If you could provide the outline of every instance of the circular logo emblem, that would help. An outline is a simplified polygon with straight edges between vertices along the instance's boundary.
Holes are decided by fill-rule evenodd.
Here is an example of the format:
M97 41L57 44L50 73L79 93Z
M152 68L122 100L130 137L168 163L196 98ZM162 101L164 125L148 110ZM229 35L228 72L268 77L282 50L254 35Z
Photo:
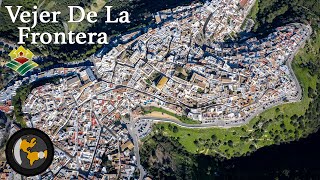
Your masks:
M12 135L9 139L7 143L5 152L7 161L11 168L18 173L25 176L33 176L38 175L47 170L47 169L51 164L53 160L54 150L53 144L48 136L43 132L37 129L31 128L26 128L18 131Z

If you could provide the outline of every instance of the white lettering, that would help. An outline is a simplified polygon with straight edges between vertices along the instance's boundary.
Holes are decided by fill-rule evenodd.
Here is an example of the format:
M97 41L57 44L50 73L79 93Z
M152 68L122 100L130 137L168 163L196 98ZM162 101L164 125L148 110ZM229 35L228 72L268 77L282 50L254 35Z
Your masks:
M83 21L85 17L85 13L84 9L80 6L69 6L70 12L70 17L69 22L79 22ZM78 9L79 11L80 9L80 18L78 20L74 20L74 8Z
M31 28L34 28L37 24L37 11L32 12L33 16L34 14L34 19L33 24ZM37 8L37 6L32 7L36 10ZM40 20L41 22L41 19Z
M98 43L99 44L108 44L107 34L102 32L103 33L99 33L98 36L97 44Z
M105 6L107 9L107 20L104 22L109 23L117 23L118 22L118 18L115 19L117 20L112 21L111 18L111 10L112 6Z
M88 13L87 16L87 20L89 23L93 23L97 22L96 16L97 18L97 13L93 11L92 11ZM90 19L92 18L96 18L94 20Z
M28 33L24 34L23 35L24 30L28 30L26 31L30 32L30 28L28 27L18 27L19 31L19 40L18 44L25 44L24 39L23 41L23 37L28 38Z
M50 13L46 11L45 11L41 13L39 17L40 21L43 23L49 23L50 21L50 19L45 20L47 19L44 18L50 18Z
M81 41L81 39L85 39L86 38L86 34L84 33L78 33L76 36L76 42L79 44L84 44L88 41L84 40L86 41Z
M119 22L122 23L130 23L129 17L129 13L127 11L123 11L118 15L122 16L119 18Z
M54 43L52 44L67 44L66 40L66 36L65 33L60 33L62 32L58 33L54 33L55 37ZM61 37L61 42L59 41L59 37Z
M26 11L24 11L20 14L20 18L21 22L25 23L29 23L30 21L30 19L25 20L25 18L30 18L31 16L30 12Z
M52 40L52 35L49 33L45 32L41 34L40 37L40 42L43 44L50 44ZM47 36L47 38L44 37Z
M37 36L39 36L42 34L38 33L31 33L32 37L32 41L31 44L37 44L37 38L36 40Z
M88 33L89 37L88 45L89 44L95 44L93 41L93 37L98 35L96 34L98 33Z
M79 33L75 33L71 31L67 33L68 34L62 32L58 33L55 33L51 34L47 32L41 33L30 32L31 27L19 27L19 40L18 44L25 44L25 40L29 38L29 33L31 37L31 44L38 44L38 42L42 44L48 44L52 43L57 45L60 44L99 44L103 45L104 44L108 44L108 37L106 33L102 32L98 34L99 33L85 33L81 32ZM26 32L25 30L27 30L27 34ZM96 40L95 42L93 41Z
M69 45L70 44L75 44L75 42L73 40L73 36L75 33L74 34L71 30L68 34Z
M19 12L22 7L23 6L17 6L18 9L17 10L15 14L16 15L13 15L12 8L12 6L5 6L7 9L13 23L15 23L16 20L18 16Z

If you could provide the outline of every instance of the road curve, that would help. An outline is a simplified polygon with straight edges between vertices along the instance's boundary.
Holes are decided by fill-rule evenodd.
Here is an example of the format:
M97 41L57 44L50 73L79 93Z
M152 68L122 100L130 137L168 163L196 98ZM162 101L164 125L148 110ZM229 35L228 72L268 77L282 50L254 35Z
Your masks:
M133 117L131 111L130 114L130 120L128 121L124 120L125 124L127 125L127 129L129 133L132 138L132 139L134 146L134 153L136 158L137 166L137 167L139 170L140 171L139 180L143 180L146 177L147 173L144 168L141 164L139 149L139 139L137 135L138 133L135 131L134 126L134 120L131 118Z

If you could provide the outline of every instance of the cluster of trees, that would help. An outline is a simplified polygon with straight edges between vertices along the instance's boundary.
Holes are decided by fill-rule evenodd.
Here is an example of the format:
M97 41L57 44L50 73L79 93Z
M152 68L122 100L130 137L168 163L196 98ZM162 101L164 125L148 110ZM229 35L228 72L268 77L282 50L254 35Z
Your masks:
M47 78L40 81L36 81L30 84L24 85L20 87L17 90L16 94L12 99L12 104L14 107L14 115L16 118L16 122L23 127L26 127L26 124L24 120L24 115L22 109L22 107L24 103L28 96L34 88L44 85L48 83L52 83L55 84L59 83L59 81L61 77L59 76L57 77L51 78Z
M169 124L168 127L169 130L175 133L177 133L179 130L177 126L175 125L173 125Z
M143 165L146 167L151 176L157 179L161 178L188 179L192 179L195 177L211 178L217 175L218 176L217 172L223 172L228 171L224 164L225 159L220 154L230 155L232 148L237 148L232 140L223 141L213 133L210 139L197 138L193 143L200 148L204 147L211 149L215 149L218 153L216 157L201 155L203 154L196 155L187 152L179 142L180 138L168 137L162 134L164 127L162 126L156 126L160 128L153 132L159 132L154 134L145 141L140 153L141 153ZM276 110L278 114L276 118L267 120L262 118L253 125L253 131L246 136L239 137L242 143L253 142L248 146L251 152L256 151L257 147L255 145L262 136L267 132L270 136L274 143L279 144L280 142L296 140L302 137L305 137L319 129L320 125L319 116L320 118L320 112L316 112L320 107L320 96L318 96L319 91L315 90L314 93L317 94L307 111L304 116L300 116L294 115L290 117L290 125L294 126L294 129L288 129L283 120L286 116L280 113L280 109ZM274 131L267 131L267 129L270 125L279 123L280 128ZM180 130L174 125L169 124L168 129L173 132L177 132ZM226 148L223 152L220 153L219 146L227 146L231 149ZM159 159L159 151L164 154L164 159ZM234 152L233 156L240 156L240 152ZM320 83L318 81L316 89L320 90ZM188 174L183 174L186 170L186 168L190 168ZM237 134L235 131L233 135ZM243 127L244 132L246 131Z
M153 136L145 142L143 147L140 150L142 166L148 170L148 175L152 177L152 179L192 179L196 178L195 172L196 160L194 156L186 151L180 144L177 139L164 136Z
M2 89L8 82L8 81L13 75L12 71L8 68L7 68L3 67L5 68L0 68L0 89ZM13 48L8 45L9 44L5 44L2 42L0 42L0 50L2 47L2 51L0 51L0 65L2 62L6 62L10 60L9 54Z
M11 70L7 68L0 68L0 89L4 88L5 86L8 82L8 81L12 75L13 75Z
M268 29L270 30L288 23L295 22L300 22L304 23L308 22L312 22L313 25L316 26L318 20L319 21L320 12L319 1L317 0L289 0L291 1L283 0L258 0L257 4L253 8L249 18L251 18L255 21L255 25L254 30L258 32L263 32Z

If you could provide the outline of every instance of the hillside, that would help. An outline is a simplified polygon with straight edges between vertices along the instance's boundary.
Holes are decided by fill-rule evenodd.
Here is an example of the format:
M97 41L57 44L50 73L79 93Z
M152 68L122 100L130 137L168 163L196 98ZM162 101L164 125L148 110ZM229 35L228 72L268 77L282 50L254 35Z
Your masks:
M319 62L320 36L318 25L319 21L319 3L316 1L281 1L269 0L267 1L257 1L251 13L248 17L253 19L256 23L254 30L257 34L264 34L276 27L292 22L310 23L313 28L314 32L311 38L295 57L292 65L295 73L303 89L303 98L301 102L279 106L266 111L245 126L228 129L211 128L203 130L204 129L171 128L175 125L163 124L156 124L154 130L151 135L144 140L141 150L143 164L153 178L160 179L174 178L175 179L196 179L211 178L217 175L221 169L225 168L222 162L227 159L232 159L236 157L249 155L258 149L275 144L281 144L286 142L295 141L305 137L317 131L320 126L318 109L320 104L320 82L318 81L320 74L319 70L320 66ZM171 129L179 129L174 131Z

